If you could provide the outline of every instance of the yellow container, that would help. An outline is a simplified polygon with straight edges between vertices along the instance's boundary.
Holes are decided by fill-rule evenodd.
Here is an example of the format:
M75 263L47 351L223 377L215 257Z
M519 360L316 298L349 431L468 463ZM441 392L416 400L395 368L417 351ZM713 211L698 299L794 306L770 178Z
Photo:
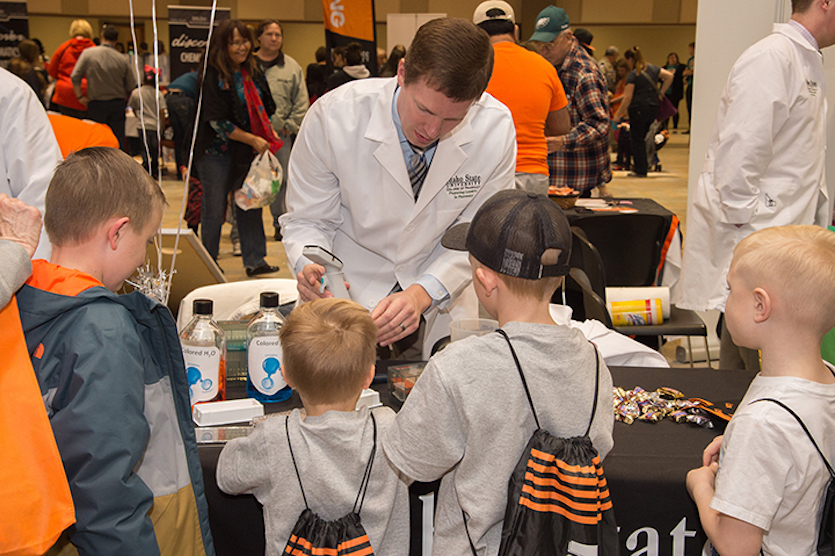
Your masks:
M612 321L615 326L629 326L659 324L663 324L663 317L662 304L660 299L656 298L653 299L613 302L611 303Z

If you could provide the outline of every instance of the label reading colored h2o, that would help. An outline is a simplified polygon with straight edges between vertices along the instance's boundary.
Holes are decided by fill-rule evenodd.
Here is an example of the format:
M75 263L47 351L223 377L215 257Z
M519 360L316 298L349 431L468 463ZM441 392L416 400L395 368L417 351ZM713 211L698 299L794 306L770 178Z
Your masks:
M191 404L211 400L218 395L220 356L220 350L213 346L200 347L183 345L182 347L189 386L190 400Z
M253 337L247 349L249 379L256 389L264 395L273 395L286 386L281 371L281 364L282 352L278 336Z

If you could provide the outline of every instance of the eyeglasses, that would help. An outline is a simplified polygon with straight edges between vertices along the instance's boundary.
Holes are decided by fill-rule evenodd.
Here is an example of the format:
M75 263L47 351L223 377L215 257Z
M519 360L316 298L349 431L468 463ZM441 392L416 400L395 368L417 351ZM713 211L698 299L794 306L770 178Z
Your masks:
M251 46L251 41L247 40L246 40L238 42L238 41L233 42L229 42L228 44L236 49L238 49L242 47L247 47Z

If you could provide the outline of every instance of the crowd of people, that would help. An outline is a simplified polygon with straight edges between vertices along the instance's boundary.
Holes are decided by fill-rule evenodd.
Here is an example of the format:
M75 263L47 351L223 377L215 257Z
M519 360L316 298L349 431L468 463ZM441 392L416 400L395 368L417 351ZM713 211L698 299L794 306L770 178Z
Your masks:
M695 42L689 44L690 55L687 65L680 63L677 52L668 53L666 65L660 66L648 62L637 45L629 49L619 58L619 49L613 45L608 47L599 63L599 69L605 76L608 89L616 153L615 170L624 171L632 170L630 176L645 177L649 171L661 171L661 163L656 151L666 143L670 132L677 133L679 129L681 101L685 97L689 99L687 105L688 128L680 132L689 135L689 123L692 98L692 78L694 67Z
M166 307L139 293L115 294L145 259L146 245L158 232L166 202L152 174L159 174L157 135L169 118L175 130L178 166L192 150L188 139L196 125L195 171L201 191L199 225L203 245L215 259L230 192L240 187L255 155L271 152L283 162L287 181L270 212L296 278L300 301L281 330L282 376L298 394L304 410L258 422L250 436L230 441L219 456L216 481L229 494L253 493L264 508L266 553L336 553L337 544L385 555L409 554L409 483L440 480L432 543L437 555L496 554L519 534L505 523L509 481L530 439L577 441L588 449L590 465L599 466L614 445L611 372L635 343L625 337L614 352L549 302L570 270L572 234L566 214L546 195L554 184L608 196L611 123L628 119L631 165L636 176L646 176L655 151L646 142L662 122L665 101L674 107L692 90L693 54L685 66L673 52L663 68L647 62L640 48L607 49L601 62L594 59L591 32L572 28L566 11L553 5L542 10L523 48L512 6L502 0L486 0L471 19L436 18L419 27L409 48L376 53L382 79L371 79L358 43L346 45L306 69L284 53L282 23L270 18L253 29L236 19L219 23L206 50L206 71L178 76L162 97L155 88L162 70L143 61L142 84L135 83L136 63L116 50L118 30L105 26L100 45L92 44L90 27L77 20L46 70L57 79L51 102L70 120L80 116L108 126L113 145L79 144L63 157L42 104L45 79L26 45L16 66L24 81L0 69L0 118L11 132L3 140L5 182L0 180L0 321L11 358L3 371L37 377L36 405L53 433L40 436L73 498L59 520L40 528L41 511L9 516L1 526L27 536L26 547L0 545L0 553L38 546L84 554L214 555L206 497L188 398L188 380L173 317ZM710 170L699 180L696 225L705 227L685 257L684 277L699 282L685 303L720 303L730 349L760 352L759 373L726 431L705 449L703 465L682 478L699 509L704 530L718 553L814 554L822 496L831 477L799 426L819 442L821 455L835 455L835 368L820 359L821 337L835 326L835 235L819 226L832 222L832 205L822 187L825 110L821 48L835 43L828 0L793 0L793 19L744 53L731 74L709 149ZM374 376L376 359L429 360L401 410L355 408ZM271 274L261 210L232 207L247 276ZM498 322L499 330L432 352L454 319L478 316L480 307ZM532 460L529 510L553 508L556 462ZM304 254L312 244L340 257L351 300L335 299L322 280L325 268ZM124 110L131 105L142 115L145 171L126 153ZM595 534L574 539L618 553L616 525L600 517L606 500L594 498ZM533 520L522 544L540 542L564 553L574 529L541 531ZM786 72L813 78L769 91L755 90L751 80ZM776 104L786 109L754 117L758 142L749 154L733 129ZM0 460L24 477L39 472L5 449ZM791 167L799 169L790 199L784 191ZM797 410L805 425L771 402L771 397ZM193 100L202 93L202 110L196 116ZM779 58L786 68L763 66Z

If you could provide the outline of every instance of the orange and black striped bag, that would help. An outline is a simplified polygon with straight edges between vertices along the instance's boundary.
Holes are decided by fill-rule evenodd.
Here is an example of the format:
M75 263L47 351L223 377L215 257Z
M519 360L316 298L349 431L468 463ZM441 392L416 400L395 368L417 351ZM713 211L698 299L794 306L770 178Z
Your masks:
M589 434L597 406L599 379L599 355L595 347L596 366L594 395L589 425L583 437L558 438L541 428L525 378L513 347L503 330L497 330L507 340L525 390L537 426L509 481L508 488L508 503L505 515L499 556L568 555L584 555L615 556L619 554L619 543L615 519L606 479L598 454L591 441Z
M373 447L357 495L352 512L338 519L331 521L324 520L309 508L303 488L301 479L290 442L288 422L289 416L285 419L285 428L291 456L305 504L305 508L300 515L293 529L283 554L295 556L373 556L373 550L366 532L361 524L360 513L367 488L376 451L377 427L373 413L370 413L373 427Z

